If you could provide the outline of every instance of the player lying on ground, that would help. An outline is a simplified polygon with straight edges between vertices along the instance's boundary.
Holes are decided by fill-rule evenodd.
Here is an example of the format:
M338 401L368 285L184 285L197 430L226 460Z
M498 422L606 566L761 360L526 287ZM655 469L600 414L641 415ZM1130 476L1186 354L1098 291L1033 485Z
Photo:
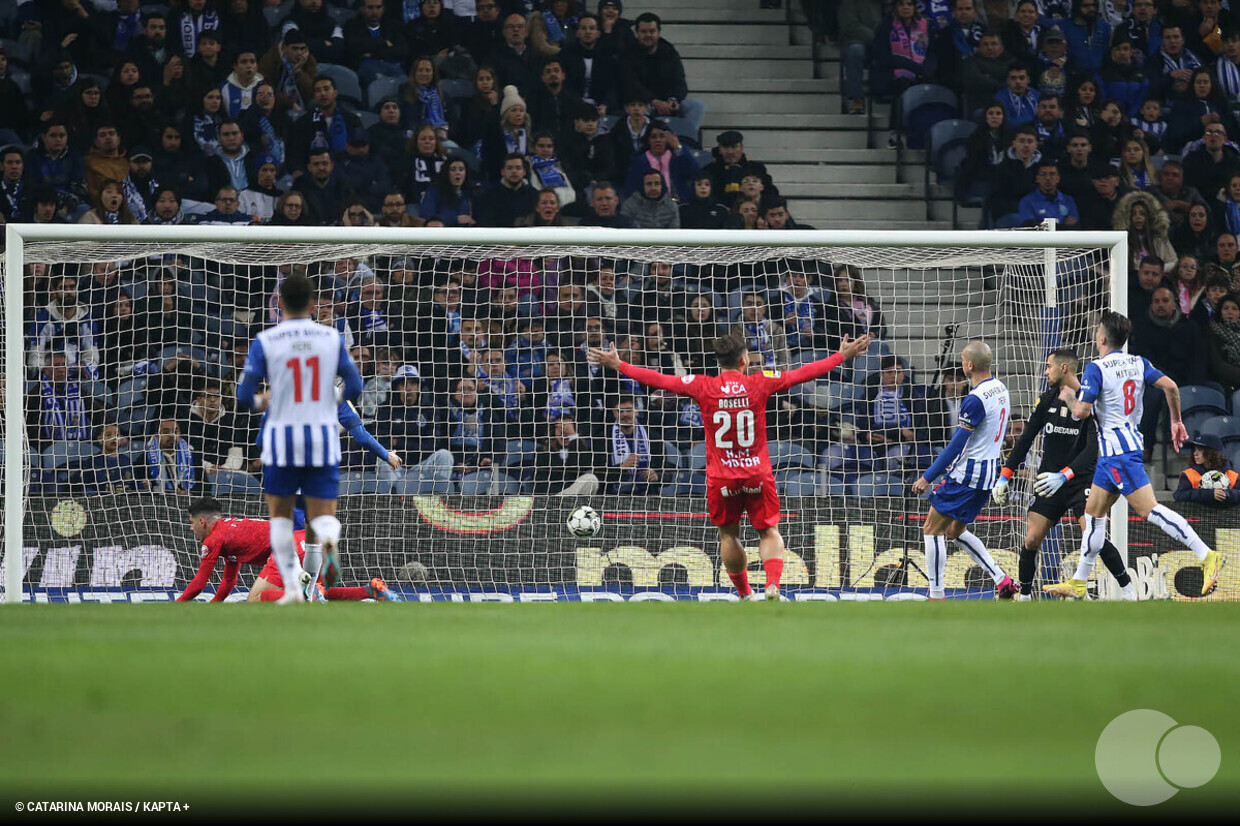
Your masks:
M264 520L223 518L221 504L215 499L207 497L193 502L188 509L191 530L202 544L202 560L196 575L176 601L185 602L196 598L207 585L219 559L224 557L225 563L220 585L211 601L220 603L233 591L241 565L264 566L247 597L248 602L279 600L284 596L283 581L271 553L269 524ZM398 595L388 589L381 579L375 577L368 586L328 588L321 595L327 600L355 601L369 598L384 601L402 601ZM296 531L294 540L300 543L304 538L304 532Z
M1060 348L1048 355L1044 374L1049 386L1039 399L1020 437L1011 451L1001 472L1002 477L992 490L992 497L999 506L1007 502L1010 479L1023 462L1038 434L1043 433L1041 462L1034 490L1037 496L1028 511L1026 536L1019 555L1020 601L1031 599L1033 581L1037 570L1038 553L1048 533L1069 510L1079 521L1084 531L1087 498L1098 455L1094 418L1077 419L1059 397L1061 387L1068 376L1076 380L1079 358L1071 348ZM1136 601L1136 592L1123 559L1113 544L1106 541L1101 552L1101 559L1122 588L1123 600Z
M589 361L613 369L643 384L697 400L706 434L708 512L712 522L719 528L722 560L742 600L752 594L747 575L747 560L740 538L740 519L746 513L760 537L759 554L766 576L766 600L778 600L783 566L784 543L776 524L780 521L780 503L767 447L766 408L768 397L795 385L817 379L869 349L869 335L850 341L846 335L837 354L787 372L769 371L748 374L751 361L745 337L736 330L714 341L714 351L721 374L673 376L623 362L615 350L589 349Z
M1173 446L1178 451L1188 438L1182 419L1178 384L1153 367L1145 358L1121 352L1131 332L1131 320L1120 314L1105 310L1094 336L1099 358L1086 367L1081 382L1065 376L1059 397L1077 418L1095 417L1099 455L1087 504L1080 559L1075 576L1065 581L1045 586L1044 591L1058 596L1084 598L1092 565L1106 542L1108 512L1122 494L1134 511L1192 551L1202 563L1203 577L1202 596L1214 591L1223 562L1221 555L1209 548L1179 514L1158 503L1142 462L1144 443L1138 427L1143 413L1143 395L1148 384L1163 390L1169 410Z
M340 401L355 401L363 387L362 380L337 329L312 321L316 289L306 276L294 272L279 285L279 304L283 321L258 335L251 347L236 397L241 408L269 412L261 426L263 481L270 517L271 548L284 582L315 583L320 569L325 570L325 585L332 586L339 571L336 549L342 530L336 515L341 451L337 422ZM304 496L309 524L322 548L321 560L307 553L303 568L299 568L293 534L293 511L298 494ZM306 601L302 588L291 588L277 604L292 604ZM345 380L339 399L336 394L335 377ZM270 382L270 394L259 393L263 380Z
M958 427L950 442L923 475L912 486L913 492L919 496L928 490L932 481L946 472L946 477L930 495L931 508L923 527L930 600L945 599L946 539L951 539L991 576L996 585L996 598L1010 599L1018 592L1017 586L992 557L980 539L968 529L990 497L991 489L999 478L1003 444L1010 412L1010 399L1006 386L992 375L993 353L984 342L975 340L968 343L961 352L961 364L972 388L961 402Z

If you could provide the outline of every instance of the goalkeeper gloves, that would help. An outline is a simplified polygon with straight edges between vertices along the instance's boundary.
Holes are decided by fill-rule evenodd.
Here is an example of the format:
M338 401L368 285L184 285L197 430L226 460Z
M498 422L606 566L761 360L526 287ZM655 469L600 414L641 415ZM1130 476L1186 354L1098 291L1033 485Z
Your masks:
M1044 472L1039 474L1034 486L1035 493L1042 497L1048 497L1053 495L1068 481L1072 478L1073 474L1070 468L1065 468L1059 472Z
M1001 476L992 490L992 498L995 504L1002 506L1007 503L1009 495L1008 488L1013 471L1006 467L1001 470Z

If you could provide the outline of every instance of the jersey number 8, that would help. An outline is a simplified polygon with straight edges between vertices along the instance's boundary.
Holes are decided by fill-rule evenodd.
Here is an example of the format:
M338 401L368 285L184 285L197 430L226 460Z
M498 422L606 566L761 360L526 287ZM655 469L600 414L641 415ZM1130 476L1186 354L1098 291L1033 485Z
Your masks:
M1124 383L1123 387L1124 409L1124 414L1129 415L1135 410L1136 404L1135 394L1136 382L1130 379Z
M714 413L713 421L717 428L715 435L715 442L717 447L723 449L731 449L735 447L747 448L753 445L755 440L755 416L753 410L741 410L735 413L735 420L729 411L719 410ZM727 436L733 428L735 422L735 442Z

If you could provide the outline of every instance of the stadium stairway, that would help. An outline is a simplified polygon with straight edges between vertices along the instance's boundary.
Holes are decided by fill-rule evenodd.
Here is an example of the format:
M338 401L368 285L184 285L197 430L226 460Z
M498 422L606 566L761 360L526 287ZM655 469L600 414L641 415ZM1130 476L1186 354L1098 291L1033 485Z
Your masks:
M789 199L792 217L821 229L951 229L950 190L931 184L929 205L926 199L923 152L887 148L887 105L876 104L870 116L841 115L839 50L833 45L816 46L797 1L785 0L781 9L763 9L757 0L674 0L658 10L664 21L664 35L682 54L691 93L708 105L701 136L705 150L715 146L717 134L730 128L743 131L747 156L765 164L782 194ZM961 210L961 226L977 226L976 217Z

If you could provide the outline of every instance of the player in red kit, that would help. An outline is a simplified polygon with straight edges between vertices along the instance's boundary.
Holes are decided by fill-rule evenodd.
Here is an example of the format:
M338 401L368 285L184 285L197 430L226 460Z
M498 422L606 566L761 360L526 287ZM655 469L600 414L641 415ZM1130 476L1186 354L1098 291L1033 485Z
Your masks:
M224 518L220 502L207 496L192 503L188 509L191 529L202 544L202 560L196 575L176 601L183 602L192 600L204 590L221 556L226 561L220 585L211 602L222 602L236 586L240 565L264 565L247 597L248 602L277 600L284 595L284 585L271 554L269 523L265 520ZM400 601L400 596L388 590L382 579L374 578L369 585L356 587L334 587L320 592L325 600L356 601L369 598L384 601ZM305 537L305 530L294 532L299 558L305 553L302 547Z
M623 362L615 350L589 349L589 361L613 369L647 386L695 399L700 407L706 434L708 512L712 522L719 528L722 560L742 600L750 596L745 553L740 540L740 519L745 512L760 536L759 553L767 577L766 600L778 600L783 566L784 541L776 526L780 520L780 504L767 447L765 408L770 395L818 378L869 349L869 335L852 341L845 335L839 353L788 372L768 371L749 374L750 358L745 337L737 330L718 339L713 346L721 372L718 376L696 375L672 376Z

